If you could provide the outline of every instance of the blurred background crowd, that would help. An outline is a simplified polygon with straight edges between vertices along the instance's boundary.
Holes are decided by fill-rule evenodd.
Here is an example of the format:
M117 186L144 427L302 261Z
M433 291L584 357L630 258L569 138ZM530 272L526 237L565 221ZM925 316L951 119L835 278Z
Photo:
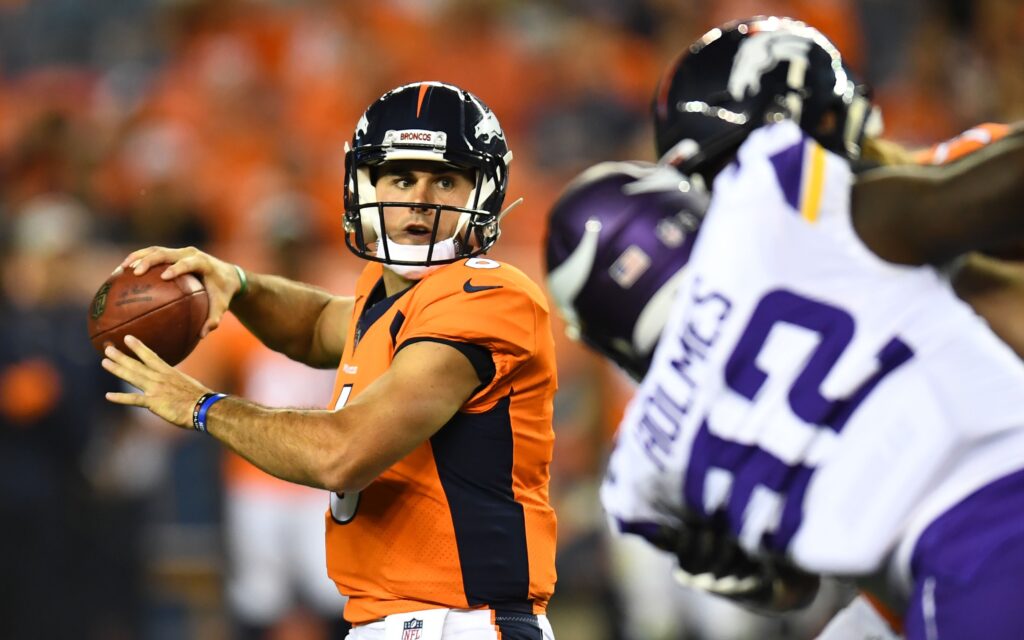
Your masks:
M340 601L322 572L321 534L327 495L274 482L203 437L175 430L136 410L117 410L102 398L116 384L104 374L86 336L86 309L94 291L129 250L150 244L195 245L250 269L277 272L345 293L363 264L345 250L341 233L343 146L363 109L386 89L411 81L443 79L473 91L496 111L515 153L509 194L526 200L507 220L495 255L540 278L543 217L566 181L594 161L655 158L646 108L660 72L689 42L717 23L763 12L805 19L835 41L854 70L874 88L891 139L923 147L980 122L1024 119L1024 0L343 0L0 0L0 638L339 638ZM550 611L559 639L809 638L846 594L841 587L828 588L813 612L794 618L765 620L685 594L671 585L664 560L636 545L609 542L595 492L603 458L630 386L621 375L562 338L552 495L559 517L559 586ZM270 404L317 407L329 400L332 373L303 370L259 348L237 323L226 322L182 366L210 387Z

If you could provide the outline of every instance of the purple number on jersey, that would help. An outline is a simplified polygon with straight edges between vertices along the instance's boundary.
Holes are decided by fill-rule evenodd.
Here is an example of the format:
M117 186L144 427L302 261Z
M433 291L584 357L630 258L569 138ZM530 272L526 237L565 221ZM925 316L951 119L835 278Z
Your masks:
M817 334L820 340L803 368L789 387L787 399L792 412L807 424L840 432L851 415L883 378L913 357L913 351L900 338L892 338L877 354L878 368L847 397L831 400L821 394L821 385L853 338L855 323L852 316L840 308L785 290L775 290L765 295L758 304L726 365L725 377L728 387L752 402L769 377L756 363L773 327L780 323L801 327ZM711 515L705 503L705 490L708 473L715 468L731 474L731 485L725 509L734 534L740 536L748 506L755 489L762 487L781 497L781 513L777 526L765 532L762 544L783 551L801 523L803 495L815 469L805 465L790 465L757 446L738 444L712 434L705 418L693 444L685 484L685 498L689 507L707 516Z

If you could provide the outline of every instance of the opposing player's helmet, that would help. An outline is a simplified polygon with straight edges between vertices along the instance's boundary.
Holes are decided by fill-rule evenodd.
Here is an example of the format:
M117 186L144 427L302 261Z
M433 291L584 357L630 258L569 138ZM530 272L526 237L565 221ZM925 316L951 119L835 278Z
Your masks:
M422 82L401 86L386 93L369 107L359 121L345 159L345 211L344 224L347 246L359 257L389 264L427 266L446 263L485 252L494 244L500 233L498 224L506 191L511 157L502 128L492 111L474 95L455 86L438 82ZM458 207L430 203L380 202L376 193L376 170L382 163L400 160L433 161L475 173L475 186L464 206ZM435 211L430 245L425 245L421 255L396 257L388 242L379 242L384 233L384 206L417 207ZM442 211L456 212L459 217L454 237L437 238ZM454 256L434 255L437 242L454 239Z
M851 159L859 158L862 136L881 134L881 118L871 105L868 89L855 81L835 46L817 30L793 19L763 16L735 22L711 30L687 48L662 77L652 104L658 155L687 173L713 174L755 127L790 117L825 148Z
M638 380L648 370L655 345L664 327L674 293L681 278L707 204L707 194L671 167L637 162L606 162L591 167L570 183L550 212L546 242L547 287L566 321L568 333L609 358Z

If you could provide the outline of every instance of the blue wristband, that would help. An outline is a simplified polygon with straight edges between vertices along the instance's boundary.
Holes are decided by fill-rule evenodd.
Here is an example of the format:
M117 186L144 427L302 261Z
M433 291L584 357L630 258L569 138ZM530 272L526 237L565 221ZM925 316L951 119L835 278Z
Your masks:
M210 407L217 402L227 397L227 394L221 393L207 393L199 398L194 407L193 412L193 426L195 430L207 433L207 414Z

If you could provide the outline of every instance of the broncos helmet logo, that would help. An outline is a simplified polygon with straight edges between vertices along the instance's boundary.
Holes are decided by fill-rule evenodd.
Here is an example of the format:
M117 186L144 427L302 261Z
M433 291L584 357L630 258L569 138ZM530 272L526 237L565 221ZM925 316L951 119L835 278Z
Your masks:
M486 109L481 109L482 115L481 120L474 126L474 135L485 144L489 144L495 139L500 139L504 140L505 136L494 113Z
M754 34L743 41L735 56L727 87L730 94L734 100L741 101L749 95L755 95L761 91L761 80L764 75L772 71L782 62L788 62L787 84L790 89L798 90L803 88L809 63L808 55L813 42L805 36L786 31L768 31ZM800 101L795 95L792 101L787 98L787 103L796 119L800 114Z

